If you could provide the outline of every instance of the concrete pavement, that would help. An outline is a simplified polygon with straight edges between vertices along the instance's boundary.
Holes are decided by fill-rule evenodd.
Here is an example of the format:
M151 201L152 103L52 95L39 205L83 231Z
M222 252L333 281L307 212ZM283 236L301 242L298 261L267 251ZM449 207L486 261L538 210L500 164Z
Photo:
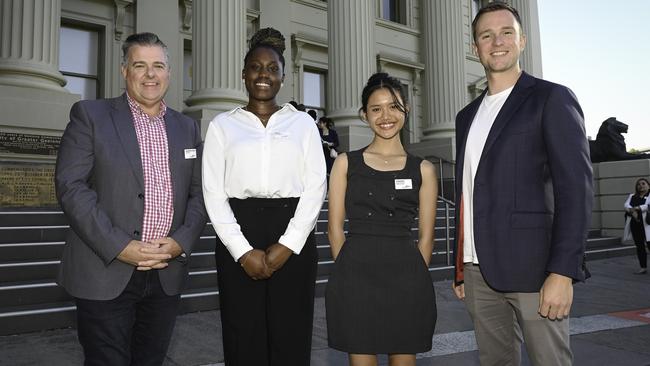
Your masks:
M633 271L638 267L636 257L628 256L587 262L593 277L585 283L575 286L571 325L571 342L574 355L574 365L650 366L650 275L632 275ZM417 365L479 365L471 322L462 302L456 300L451 290L449 281L435 282L438 311L438 320L433 342L434 348L429 352L418 355ZM83 356L74 329L60 329L27 334L0 337L0 365L55 365L82 365ZM224 365L221 345L219 311L210 311L179 316L165 366L188 365ZM346 354L328 348L323 298L317 298L316 302L312 348L312 366L334 366L347 364ZM386 357L381 357L379 365L387 365ZM522 365L530 365L525 354Z

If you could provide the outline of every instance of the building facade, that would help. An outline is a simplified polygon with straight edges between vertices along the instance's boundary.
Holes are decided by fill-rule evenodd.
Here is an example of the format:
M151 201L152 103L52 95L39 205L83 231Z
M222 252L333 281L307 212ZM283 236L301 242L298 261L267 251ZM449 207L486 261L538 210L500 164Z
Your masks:
M385 71L397 77L407 86L411 112L402 136L409 150L421 156L454 160L454 120L456 112L486 87L483 70L471 48L471 20L479 7L488 0L83 0L0 0L0 161L0 204L4 207L47 207L56 205L51 181L59 138L67 123L70 106L77 100L119 96L125 89L120 71L121 43L130 33L148 31L158 34L168 46L172 73L170 88L165 99L170 106L187 114L200 122L204 133L210 120L217 114L245 103L248 97L240 78L247 41L257 29L272 26L284 34L287 43L284 86L279 95L280 102L294 100L334 119L343 150L360 148L370 142L372 132L358 117L361 91L368 77L376 71ZM528 43L522 59L523 70L541 77L541 54L536 0L510 0L521 14Z

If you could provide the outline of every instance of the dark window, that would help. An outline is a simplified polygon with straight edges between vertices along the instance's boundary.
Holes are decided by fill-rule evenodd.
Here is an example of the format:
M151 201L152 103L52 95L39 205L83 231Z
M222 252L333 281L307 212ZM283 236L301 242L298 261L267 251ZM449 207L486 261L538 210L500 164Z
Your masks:
M67 82L65 88L75 94L80 94L82 99L96 99L101 96L100 93L101 88L100 81L100 49L101 35L99 31L75 25L62 24L60 31L60 40L59 67Z

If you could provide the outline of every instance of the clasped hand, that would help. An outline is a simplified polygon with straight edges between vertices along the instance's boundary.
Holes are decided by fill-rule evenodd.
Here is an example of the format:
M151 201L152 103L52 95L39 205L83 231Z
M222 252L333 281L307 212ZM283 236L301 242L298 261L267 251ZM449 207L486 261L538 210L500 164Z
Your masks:
M145 271L155 269L161 269L167 267L169 260L180 255L183 251L179 244L171 237L153 239L151 242L145 242L132 239L117 257L121 261L136 266L136 270Z
M254 280L267 279L276 271L282 267L290 257L292 253L287 247L279 243L275 243L270 246L264 251L257 249L253 249L243 255L239 261L242 267L249 277L250 277Z

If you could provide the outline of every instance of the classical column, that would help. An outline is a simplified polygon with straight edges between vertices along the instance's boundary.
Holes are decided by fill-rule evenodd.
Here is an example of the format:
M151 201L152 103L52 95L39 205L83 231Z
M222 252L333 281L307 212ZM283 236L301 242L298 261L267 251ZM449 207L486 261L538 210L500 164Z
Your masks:
M67 92L63 87L66 82L63 76L58 69L61 0L0 0L0 85L42 89L59 92Z
M241 76L246 43L246 17L245 6L246 2L238 0L193 0L193 46L192 53L193 73L192 77L193 93L185 102L189 106L184 112L200 121L204 134L207 129L209 121L217 114L245 104L247 99Z
M63 87L67 82L59 70L59 45L61 0L0 0L0 112L0 130L8 132L53 136L59 136L69 120L70 105L79 100L79 95L72 94ZM33 159L51 162L51 157L39 156ZM0 160L6 155L0 152Z
M358 112L362 90L370 75L375 72L376 68L374 32L375 24L375 0L333 0L328 2L328 84L327 88L328 108L327 114L334 120L340 139L342 150L356 149L368 143L372 134L365 124L359 119Z
M540 36L537 0L512 0L512 4L519 12L522 22L524 34L527 36L527 43L525 49L521 55L520 60L520 65L524 71L537 77L542 77L541 45Z
M183 107L183 39L179 36L179 32L182 26L179 3L179 0L138 0L134 2L136 7L136 32L152 32L159 36L161 40L165 43L168 49L169 62L171 75L170 85L165 96L165 103L176 110L181 110ZM121 0L115 4L128 4L128 2ZM124 39L129 36L125 34Z
M455 114L466 105L467 89L465 79L465 53L463 41L463 16L461 3L456 0L422 1L423 19L423 44L425 71L425 92L423 105L426 110L423 129L424 140L435 138L446 138L453 137L455 133Z

